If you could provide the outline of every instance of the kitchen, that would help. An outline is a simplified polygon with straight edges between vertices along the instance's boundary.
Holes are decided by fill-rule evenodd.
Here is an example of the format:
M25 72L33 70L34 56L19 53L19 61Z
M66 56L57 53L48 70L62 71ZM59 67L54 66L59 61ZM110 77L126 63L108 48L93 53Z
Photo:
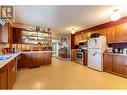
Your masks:
M127 7L124 5L125 10L121 12L121 17L112 18L112 14L113 15L120 11L120 6L118 11L115 6L79 6L32 6L23 6L1 6L1 14L3 10L4 12L0 21L0 89L127 89L125 82L127 82L127 48L127 13ZM99 15L99 18L87 17L93 13L90 13L86 16L85 16L88 10L102 15L103 12L108 11L112 11L106 14L105 20L101 20L102 19ZM8 8L14 10L15 14L14 18L7 19L4 13L7 13ZM85 13L80 18L77 13L74 17L75 11L76 10L80 13ZM97 78L98 75L98 80L102 80L100 82L98 81L88 80L93 77ZM83 21L82 27L73 26L72 23L77 25L82 23ZM67 18L62 15L63 11L66 12ZM116 84L109 84L113 81L116 81ZM105 80L110 86L104 84ZM44 12L45 12L45 16L40 16ZM29 12L33 16L28 16ZM83 20L79 23L77 23L81 19ZM86 24L87 20L90 25ZM108 80L108 78L112 78L112 80ZM57 20L60 16L60 21ZM38 17L38 20L34 19ZM92 85L94 82L95 86ZM49 12L49 7L51 9ZM101 13L102 9L104 11ZM66 24L68 26L66 29ZM90 20L93 19L93 22ZM36 78L36 81L33 79ZM88 26L85 28L84 26Z

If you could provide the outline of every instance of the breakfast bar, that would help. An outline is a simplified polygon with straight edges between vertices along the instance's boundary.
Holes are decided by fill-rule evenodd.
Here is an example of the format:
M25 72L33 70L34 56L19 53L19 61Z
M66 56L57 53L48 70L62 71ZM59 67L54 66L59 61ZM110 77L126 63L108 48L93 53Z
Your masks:
M29 51L27 52L23 52L21 53L21 57L18 62L18 68L22 68L33 67L37 67L38 66L51 64L52 60L52 51Z

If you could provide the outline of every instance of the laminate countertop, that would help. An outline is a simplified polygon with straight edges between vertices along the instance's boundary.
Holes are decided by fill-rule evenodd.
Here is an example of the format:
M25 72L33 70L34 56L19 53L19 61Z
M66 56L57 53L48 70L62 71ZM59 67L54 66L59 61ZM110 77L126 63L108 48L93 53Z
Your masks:
M54 51L25 51L20 53L42 53L51 52L52 53Z
M127 56L127 54L115 53L109 53L111 52L107 53L109 52L103 54L113 55L122 56Z
M0 60L0 68L1 68L7 64L9 62L14 59L19 55L22 53L10 53L12 54L0 55L3 56L11 56L9 58L4 60Z
M11 54L1 55L0 56L12 56L10 57L9 58L4 60L0 60L0 68L1 68L7 64L9 62L14 59L18 56L23 53L42 53L51 52L52 53L54 51L26 51L24 52L12 53Z

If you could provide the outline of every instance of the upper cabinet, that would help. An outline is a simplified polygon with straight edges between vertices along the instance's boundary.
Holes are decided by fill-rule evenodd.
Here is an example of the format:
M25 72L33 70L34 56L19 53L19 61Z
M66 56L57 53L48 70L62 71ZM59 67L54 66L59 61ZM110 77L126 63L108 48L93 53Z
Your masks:
M118 42L127 42L127 23L123 23L125 24L116 25L115 37L115 41Z
M100 30L98 30L101 35L106 36L107 36L107 28Z
M83 33L82 33L78 35L78 42L83 40Z
M0 42L5 43L11 43L12 41L12 28L10 24L8 23L4 24L6 25L0 25Z
M123 24L116 25L106 28L99 30L89 32L81 33L77 35L76 33L75 38L75 45L78 45L79 41L84 40L85 40L89 37L91 33L99 33L104 36L106 36L107 42L108 44L113 43L120 43L127 42L127 23L123 23Z
M79 45L79 41L83 40L82 39L82 33L80 34L76 34L74 38L74 43L75 45Z
M11 25L8 23L4 24L6 25L0 25L0 42L5 43L11 43L12 41L12 30L13 32Z
M83 40L87 40L88 36L88 33L83 33Z
M17 43L21 44L22 42L22 29L20 28L13 28L13 36L14 34L13 39L13 43Z
M111 27L110 26L107 30L107 43L114 43L115 41L115 26Z

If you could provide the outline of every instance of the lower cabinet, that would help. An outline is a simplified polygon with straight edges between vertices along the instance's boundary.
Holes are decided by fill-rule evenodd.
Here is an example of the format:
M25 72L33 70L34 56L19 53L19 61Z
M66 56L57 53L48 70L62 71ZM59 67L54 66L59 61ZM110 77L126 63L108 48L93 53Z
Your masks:
M72 49L71 52L71 61L75 61L75 56L76 52L75 49Z
M7 89L8 88L7 85L8 87L7 82L7 66L6 65L0 69L0 89Z
M114 56L110 55L105 54L104 57L103 61L104 59L103 63L103 67L104 71L111 72L113 71L113 57Z
M51 64L52 58L52 53L50 52L44 52L42 53L25 53L21 54L21 57L19 61L18 62L18 68L25 68L30 67L34 67L38 66Z
M15 84L16 78L16 67L17 69L16 65L16 61L14 60L13 60L9 62L8 65L8 89L12 89L14 82Z
M112 54L104 54L104 58L103 65L104 71L112 73L120 76L127 77L127 56L118 55Z
M3 66L5 67L0 68L0 89L12 89L13 85L16 80L16 63L15 59L13 60L8 63L6 64L8 65Z

